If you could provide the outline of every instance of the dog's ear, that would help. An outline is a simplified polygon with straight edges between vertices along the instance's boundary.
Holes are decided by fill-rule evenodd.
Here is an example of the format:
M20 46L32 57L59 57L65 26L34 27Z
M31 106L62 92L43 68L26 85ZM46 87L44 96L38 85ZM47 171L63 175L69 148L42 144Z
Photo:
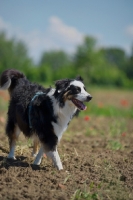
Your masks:
M83 78L81 76L77 76L76 79L77 80L83 82Z
M58 92L59 93L64 89L67 87L68 87L69 83L70 85L70 80L68 79L62 79L64 80L60 80L56 81L55 85Z

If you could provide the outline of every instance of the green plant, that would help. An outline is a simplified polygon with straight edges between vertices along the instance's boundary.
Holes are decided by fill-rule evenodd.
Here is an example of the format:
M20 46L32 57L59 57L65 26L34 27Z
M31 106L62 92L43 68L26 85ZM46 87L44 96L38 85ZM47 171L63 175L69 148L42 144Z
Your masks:
M74 194L72 198L70 199L73 200L97 200L98 198L98 194L94 193L91 194L91 193L84 190L83 192L81 189L77 189Z
M111 140L112 141L109 141L108 147L113 150L118 150L122 149L122 144L120 142Z
M74 193L74 194L71 199L72 200L98 200L98 194L93 192L94 193L90 192L92 188L93 189L94 188L94 184L93 181L90 185L88 190L87 191L87 186L85 182L84 189L77 189Z
M126 132L126 124L125 120L121 119L123 120L115 120L111 123L109 128L109 132L112 137L120 136L122 132Z

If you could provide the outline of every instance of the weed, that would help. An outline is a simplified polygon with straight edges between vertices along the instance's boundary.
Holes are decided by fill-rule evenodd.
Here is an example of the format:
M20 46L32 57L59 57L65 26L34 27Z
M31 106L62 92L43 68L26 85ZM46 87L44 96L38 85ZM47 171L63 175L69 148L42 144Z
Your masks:
M74 193L74 194L71 199L72 200L98 200L98 194L96 193L91 193L90 190L94 188L94 184L95 183L91 182L89 191L87 191L87 189L86 180L85 182L84 189L83 190L79 189L77 189Z
M109 132L113 138L115 136L120 136L122 132L125 132L126 130L126 122L123 120L118 120L120 119L113 121L113 123L111 123Z
M66 183L71 176L72 175L68 175L64 180L63 184L67 184Z
M90 192L82 191L81 189L77 189L74 194L72 198L70 199L73 200L97 200L98 198L98 194L97 193L93 193L91 194Z
M114 150L118 150L122 149L122 144L120 142L116 141L110 140L108 146L110 149Z
M112 165L111 165L110 161L109 161L106 159L104 159L104 167L107 171L108 170L112 169Z

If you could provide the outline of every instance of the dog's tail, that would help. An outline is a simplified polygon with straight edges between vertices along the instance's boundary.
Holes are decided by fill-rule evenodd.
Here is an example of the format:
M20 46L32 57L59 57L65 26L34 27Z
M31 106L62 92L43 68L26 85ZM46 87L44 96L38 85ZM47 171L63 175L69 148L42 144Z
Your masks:
M18 79L23 78L25 78L24 74L20 72L17 70L11 69L10 69L3 71L3 72L0 77L0 89L5 90L9 89L8 90L10 94L16 85L17 85Z

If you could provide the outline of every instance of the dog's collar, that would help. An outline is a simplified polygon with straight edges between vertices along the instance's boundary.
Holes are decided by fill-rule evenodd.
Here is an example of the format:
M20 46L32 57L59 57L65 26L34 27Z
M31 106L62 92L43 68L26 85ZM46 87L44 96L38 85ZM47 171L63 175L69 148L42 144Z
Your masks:
M44 93L40 91L41 92L38 92L34 95L29 104L29 127L32 128L31 117L32 103L36 97L43 94L46 94Z

